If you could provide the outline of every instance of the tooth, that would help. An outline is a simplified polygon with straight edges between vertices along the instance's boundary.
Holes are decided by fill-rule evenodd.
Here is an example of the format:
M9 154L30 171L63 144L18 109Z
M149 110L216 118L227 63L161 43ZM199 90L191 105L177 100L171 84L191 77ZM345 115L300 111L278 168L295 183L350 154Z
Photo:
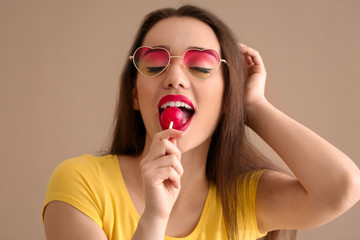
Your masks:
M164 110L164 108L165 110L167 106L166 105L168 104L165 104L167 103L163 104L160 108Z
M163 110L166 109L168 107L183 107L190 110L194 110L193 109L190 105L180 101L172 101L168 102L164 104L159 108Z

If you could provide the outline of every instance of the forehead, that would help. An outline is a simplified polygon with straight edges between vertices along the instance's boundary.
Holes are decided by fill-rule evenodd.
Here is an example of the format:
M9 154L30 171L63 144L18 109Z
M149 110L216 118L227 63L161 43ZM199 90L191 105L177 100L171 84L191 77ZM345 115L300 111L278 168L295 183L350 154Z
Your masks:
M181 54L187 49L194 47L205 48L213 49L220 52L220 46L217 38L214 32L211 27L199 20L194 18L188 17L172 17L160 21L152 27L145 37L143 45L148 46L163 46L167 48L172 54Z

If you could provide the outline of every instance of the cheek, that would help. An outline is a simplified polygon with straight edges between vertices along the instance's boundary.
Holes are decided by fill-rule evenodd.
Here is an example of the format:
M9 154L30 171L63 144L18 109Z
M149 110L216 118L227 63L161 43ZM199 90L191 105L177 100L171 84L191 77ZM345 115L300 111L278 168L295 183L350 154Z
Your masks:
M203 100L204 102L205 111L208 113L206 115L217 121L221 114L222 110L222 105L224 89L224 82L221 77L220 80L209 83L201 89L203 90L198 93L204 96Z
M212 98L211 104L215 107L213 108L219 110L221 109L223 97L225 85L224 81L222 77L218 77L220 78L212 84L210 93L208 93L212 96L211 100Z
M222 111L222 107L223 95L224 90L223 86L218 86L218 89L220 90L221 88L221 91L218 91L217 91L212 94L213 98L212 97L213 101L211 101L212 108L215 114L219 117L220 117Z

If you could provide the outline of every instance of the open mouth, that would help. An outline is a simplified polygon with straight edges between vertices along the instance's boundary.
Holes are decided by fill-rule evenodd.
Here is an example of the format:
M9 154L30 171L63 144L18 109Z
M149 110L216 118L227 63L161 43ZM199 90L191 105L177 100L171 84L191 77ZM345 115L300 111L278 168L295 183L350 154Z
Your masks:
M170 125L170 122L173 122L173 128L178 130L185 131L189 126L193 116L195 112L193 105L189 99L181 95L167 95L160 100L158 112L159 112L159 118L160 124L163 130L168 129Z

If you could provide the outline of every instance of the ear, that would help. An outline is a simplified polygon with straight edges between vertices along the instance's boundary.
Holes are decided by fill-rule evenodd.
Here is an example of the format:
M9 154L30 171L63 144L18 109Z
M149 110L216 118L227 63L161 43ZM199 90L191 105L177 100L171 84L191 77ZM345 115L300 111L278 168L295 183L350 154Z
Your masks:
M139 105L138 96L136 87L134 87L132 91L133 99L133 109L136 110L140 110Z

